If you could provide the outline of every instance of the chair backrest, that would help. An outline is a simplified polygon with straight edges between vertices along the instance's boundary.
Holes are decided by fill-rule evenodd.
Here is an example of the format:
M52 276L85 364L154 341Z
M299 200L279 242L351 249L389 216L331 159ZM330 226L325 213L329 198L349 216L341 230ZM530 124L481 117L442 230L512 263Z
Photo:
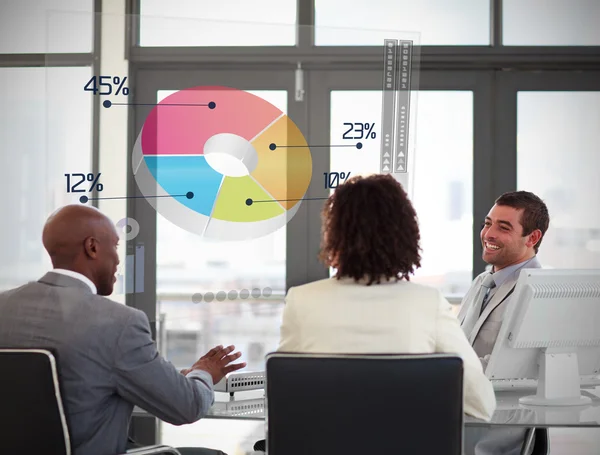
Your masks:
M463 363L459 357L441 354L427 355L322 355L275 353L268 355L266 362L267 454L272 455L350 455L381 454L390 455L417 454L460 455L462 450L463 416Z
M60 391L56 357L50 350L40 349L0 349L0 452L13 455L22 454L71 455L71 450L69 432Z

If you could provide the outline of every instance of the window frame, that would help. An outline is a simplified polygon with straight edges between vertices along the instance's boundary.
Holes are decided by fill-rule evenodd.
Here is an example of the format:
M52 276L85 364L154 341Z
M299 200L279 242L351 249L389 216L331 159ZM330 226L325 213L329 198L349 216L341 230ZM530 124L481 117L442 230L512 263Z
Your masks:
M7 68L23 69L30 68L59 68L63 67L82 68L91 68L92 77L100 74L101 42L102 18L102 0L93 0L93 7L94 20L92 26L92 51L88 53L0 53L0 69ZM99 126L100 100L97 96L92 99L91 126L91 171L96 175L99 170ZM95 186L90 198L95 198L99 195ZM90 200L90 204L98 208L98 200Z
M418 86L413 85L413 90L426 91L473 91L473 191L472 196L474 217L473 230L473 239L479 239L480 227L476 220L483 219L493 204L494 196L492 181L485 177L492 173L492 159L494 152L492 138L493 111L492 107L493 73L489 71L420 71L418 75ZM363 71L351 73L347 71L311 71L309 77L309 103L310 107L309 128L315 143L330 143L330 134L331 92L339 90L381 90L381 70L377 71ZM310 281L329 277L329 270L316 260L320 243L320 205L309 206L309 257L307 266ZM472 269L473 278L484 270L485 264L482 259L482 245L475 240L473 247ZM313 159L316 174L329 171L330 159L329 149L324 148ZM328 197L328 191L321 184L310 197Z
M381 46L314 46L315 0L297 0L297 46L272 46L140 47L139 42L140 0L132 0L127 3L128 22L127 26L128 52L127 58L133 63L223 63L228 62L260 64L273 63L282 65L299 64L303 66L349 64L359 66L370 66L377 70L381 60ZM470 46L453 45L435 46L415 46L420 54L421 69L486 69L513 68L558 69L568 65L572 68L600 67L600 46L506 46L502 44L502 0L490 0L490 45Z
M527 91L540 91L544 92L559 91L600 91L600 69L589 71L554 71L550 72L528 71L501 72L496 75L495 102L497 120L494 137L494 148L496 152L493 163L494 175L494 194L499 195L507 191L513 191L517 186L517 134L518 92Z
M93 76L100 76L102 16L102 8L103 0L94 0L94 11L92 53L10 53L0 53L0 68L13 67L25 68L38 67L91 67ZM100 97L94 96L92 103L92 172L97 175L100 166L99 155ZM95 187L90 198L98 198L98 193ZM98 207L98 200L92 199L91 205Z
M294 73L286 70L246 70L241 74L224 70L202 70L189 68L153 69L138 70L130 79L136 86L133 99L133 105L129 106L130 124L128 137L129 149L131 150L146 118L152 109L149 100L155 100L157 91L162 90L179 90L198 85L222 85L235 87L245 90L286 90L288 94L288 115L303 133L307 131L305 106L294 102ZM301 205L297 213L286 225L286 257L295 259L286 261L286 290L293 285L305 283L308 279L305 265L308 257L307 238L308 204ZM134 253L136 245L156 245L157 233L157 214L153 207L145 201L134 179L131 160L127 161L128 173L128 195L127 206L128 217L134 218L144 227L135 239L127 242L128 255ZM157 308L156 281L156 248L145 248L144 261L144 292L126 294L126 304L142 310L148 315L154 336L156 331L156 312ZM309 187L308 198L311 191Z
M476 79L474 94L474 226L473 273L483 269L477 219L483 218L500 192L516 189L516 140L517 90L585 90L600 70L600 46L503 46L502 41L502 0L490 0L490 22L491 44L486 46L415 46L415 53L419 53L420 88L443 89L443 73L466 77L464 81L456 80L457 84ZM130 62L129 88L135 96L145 71L180 70L225 70L286 71L292 74L300 66L305 72L306 102L297 103L294 119L310 141L321 139L329 140L329 136L317 122L330 114L326 104L330 100L313 100L319 82L319 71L334 74L341 72L381 71L381 46L314 46L315 0L297 0L297 46L249 47L204 47L148 48L139 46L139 26L140 0L122 0L127 17L126 28L125 58ZM94 0L94 31L93 52L84 54L0 54L0 67L92 66L94 75L100 76L101 48L102 0ZM288 250L286 257L298 259L293 274L288 270L288 287L310 281L327 273L326 268L306 258L317 250L317 211L312 208L310 225L294 227L288 224L288 239L292 228L308 231L305 250ZM152 444L159 439L155 419L133 419L132 435L142 443ZM93 106L92 152L93 172L99 171L99 135L100 97L94 97ZM128 106L129 143L137 127L135 107ZM306 103L319 103L318 115L310 116ZM148 315L156 315L156 298L153 305L140 305ZM137 193L129 171L128 197ZM128 201L128 217L136 217L136 205ZM133 306L138 304L134 295L128 295L127 304ZM311 184L310 195L319 193ZM129 241L127 247L135 247L134 241ZM149 266L148 270L156 269L154 263ZM355 85L361 87L360 76Z

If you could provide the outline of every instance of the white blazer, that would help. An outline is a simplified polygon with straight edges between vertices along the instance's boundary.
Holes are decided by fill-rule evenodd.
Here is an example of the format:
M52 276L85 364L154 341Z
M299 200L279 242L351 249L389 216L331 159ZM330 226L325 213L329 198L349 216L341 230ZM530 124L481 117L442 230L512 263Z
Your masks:
M356 283L350 278L337 279L330 278L291 288L287 293L281 329L281 338L278 350L284 352L317 353L351 353L361 354L392 353L405 354L428 353L453 353L462 358L464 366L464 413L489 422L496 407L496 401L492 385L483 372L482 365L466 337L448 302L437 289L405 281L389 282L367 286L363 283Z

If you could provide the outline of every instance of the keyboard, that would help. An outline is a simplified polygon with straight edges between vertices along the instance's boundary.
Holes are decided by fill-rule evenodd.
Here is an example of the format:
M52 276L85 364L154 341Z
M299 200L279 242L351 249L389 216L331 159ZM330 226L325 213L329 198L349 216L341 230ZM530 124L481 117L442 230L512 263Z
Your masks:
M529 389L533 390L537 389L537 380L527 379L502 379L498 380L491 380L493 387L495 391L526 390Z
M494 391L530 390L537 390L538 381L533 379L494 379L496 380L491 380ZM600 386L600 377L596 376L592 377L581 377L581 388L594 388Z
M227 392L232 395L236 392L260 389L264 389L266 377L265 371L256 371L254 372L238 372L230 373L215 385L214 390L217 392Z
M264 418L265 412L265 402L263 397L259 399L255 399L225 402L215 402L210 411L210 415L217 417L217 416L230 417L242 417L250 418L254 417L258 419Z

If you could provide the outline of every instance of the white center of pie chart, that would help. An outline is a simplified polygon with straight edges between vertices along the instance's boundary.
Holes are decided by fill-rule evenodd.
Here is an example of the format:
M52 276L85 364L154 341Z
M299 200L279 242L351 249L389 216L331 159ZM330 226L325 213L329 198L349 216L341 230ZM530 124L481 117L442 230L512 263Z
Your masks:
M209 138L204 145L204 155L208 164L216 171L225 176L232 177L240 177L250 175L254 170L258 163L258 155L255 149L249 141L238 135L230 133L220 133Z

